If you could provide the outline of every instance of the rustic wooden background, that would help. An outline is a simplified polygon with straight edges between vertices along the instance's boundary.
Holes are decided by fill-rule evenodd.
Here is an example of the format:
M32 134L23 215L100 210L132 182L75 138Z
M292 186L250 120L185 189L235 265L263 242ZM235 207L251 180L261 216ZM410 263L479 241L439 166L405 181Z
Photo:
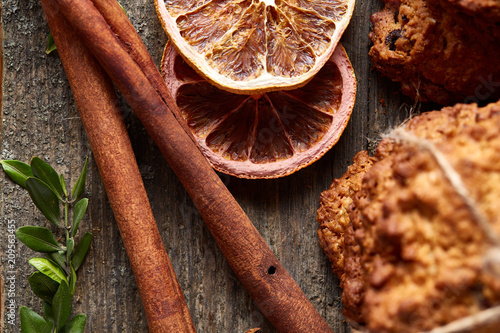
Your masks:
M90 208L84 220L83 231L90 230L96 237L90 255L80 273L74 313L87 313L87 332L147 332L147 324L132 273L97 169L78 115L66 77L56 51L48 56L44 51L49 31L40 4L36 1L3 0L1 6L3 70L0 133L1 159L17 159L28 162L32 156L43 157L74 184L86 156L91 156L86 195L90 200ZM357 151L373 147L380 134L409 116L411 102L398 93L398 87L371 70L368 55L369 46L370 15L382 6L378 1L358 0L352 21L342 40L354 66L358 81L358 93L354 113L340 142L318 162L286 178L275 180L252 181L221 175L223 180L279 259L322 315L336 332L350 332L341 314L340 287L317 241L315 216L320 193L328 188L333 179L342 174ZM244 290L231 270L182 186L131 110L123 102L122 109L136 153L138 162L166 248L178 277L196 328L198 332L244 332L250 328L261 327L263 332L275 332ZM31 202L26 192L5 178L5 173L0 173L0 234L4 280L12 269L6 268L7 223L14 220L17 227L29 224L44 225L48 224ZM122 1L122 5L158 64L166 38L156 16L153 0ZM18 242L16 263L14 271L17 306L26 305L40 312L40 303L30 290L26 279L33 270L26 262L34 253ZM2 317L3 332L20 332L19 318L13 326ZM2 291L2 305L6 304L9 297Z

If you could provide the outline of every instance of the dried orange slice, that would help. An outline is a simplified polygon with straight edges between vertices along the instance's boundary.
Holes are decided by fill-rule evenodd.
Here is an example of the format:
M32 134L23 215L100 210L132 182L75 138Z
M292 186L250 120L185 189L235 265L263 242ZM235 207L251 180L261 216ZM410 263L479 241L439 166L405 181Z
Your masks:
M355 0L167 0L155 0L156 9L163 27L178 51L194 69L213 84L227 91L243 94L253 94L271 91L296 88L303 85L315 75L330 57L334 50L351 17Z
M288 175L316 161L337 142L349 120L355 100L356 82L352 67L343 47L339 45L329 60L315 77L304 87L292 90L272 92L256 95L244 95L231 93L217 88L202 78L179 56L174 48L168 42L162 60L162 75L184 118L199 144L203 153L215 169L228 174L243 178L275 178Z

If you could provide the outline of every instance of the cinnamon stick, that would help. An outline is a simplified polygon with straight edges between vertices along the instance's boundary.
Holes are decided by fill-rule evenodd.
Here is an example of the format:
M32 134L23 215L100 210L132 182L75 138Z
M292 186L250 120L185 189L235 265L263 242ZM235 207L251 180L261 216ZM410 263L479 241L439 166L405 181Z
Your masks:
M183 295L159 233L139 171L121 113L117 106L113 84L62 14L58 13L56 4L51 0L41 0L52 33L62 62L72 89L75 100L114 213L137 283L148 321L149 332L195 332Z
M172 112L187 133L191 134L178 109L166 86L162 77L158 74L158 70L146 47L137 33L135 29L126 15L116 15L117 11L122 10L117 1L99 0L92 0L93 3L100 12L110 27L115 27L119 32L118 37L123 47L130 55L139 66L147 78L162 97L169 110ZM195 140L192 141L197 144Z
M153 61L144 61L149 55L138 37L130 37L131 30L121 25L128 20L118 6L111 5L111 1L95 1L97 6L103 4L110 5L101 13L90 0L56 0L60 9L123 94L157 145L188 192L222 251L241 282L263 313L280 332L332 332L332 331L285 269L279 262L248 218L200 152L192 137L178 121L176 117L179 113L171 96L162 93L164 84L157 70L151 71L148 64Z

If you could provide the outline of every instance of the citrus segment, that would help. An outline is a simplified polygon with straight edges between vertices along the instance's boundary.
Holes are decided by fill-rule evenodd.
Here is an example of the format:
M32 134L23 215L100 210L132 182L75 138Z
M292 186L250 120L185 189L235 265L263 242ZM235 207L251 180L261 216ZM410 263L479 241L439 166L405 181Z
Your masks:
M303 85L315 75L332 54L351 17L355 0L180 0L154 0L160 20L176 49L194 69L213 84L227 91L243 94L251 94L295 88Z
M218 73L235 81L251 80L261 76L264 70L263 60L265 56L265 44L261 43L264 37L264 23L258 18L265 14L265 7L264 3L255 4L254 2L249 8L231 30L214 43L210 51L206 53L207 61L211 68L217 68Z
M271 92L255 95L243 95L231 93L215 87L195 73L176 52L170 42L166 47L162 62L162 75L186 122L199 144L202 151L214 168L220 171L243 178L274 178L288 175L317 160L337 142L348 122L354 103L356 91L356 82L351 65L343 48L339 45L329 60L314 78L303 87L292 90Z

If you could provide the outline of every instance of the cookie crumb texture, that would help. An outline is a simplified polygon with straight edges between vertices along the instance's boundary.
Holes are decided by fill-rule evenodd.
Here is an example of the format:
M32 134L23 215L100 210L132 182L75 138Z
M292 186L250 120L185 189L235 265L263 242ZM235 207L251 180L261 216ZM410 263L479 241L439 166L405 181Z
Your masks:
M478 312L500 301L500 280L484 268L484 255L491 246L485 233L473 218L469 209L447 180L435 159L429 152L405 143L394 143L386 139L381 142L373 158L364 151L358 154L344 176L334 181L330 189L322 193L317 218L320 225L318 232L321 245L332 263L333 270L339 277L343 291L344 315L349 319L367 327L372 332L420 332L444 325L458 319ZM448 160L461 177L477 207L491 224L494 231L500 236L500 132L500 102L483 108L461 104L424 114L409 121L405 126L406 130L416 136L431 141ZM473 332L497 332L494 327L483 327Z
M370 53L373 67L392 80L401 83L402 92L416 100L424 102L431 101L444 105L448 105L458 102L473 102L496 101L500 96L500 11L500 1L494 0L410 0L404 1L384 0L386 5L383 10L372 15L373 29L369 36L373 43Z

